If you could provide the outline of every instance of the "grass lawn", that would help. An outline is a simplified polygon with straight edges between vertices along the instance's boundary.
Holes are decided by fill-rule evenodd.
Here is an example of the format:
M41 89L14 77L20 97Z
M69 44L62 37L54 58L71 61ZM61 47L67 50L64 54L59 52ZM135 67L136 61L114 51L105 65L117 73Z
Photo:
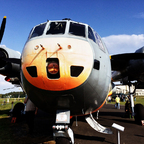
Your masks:
M144 97L136 97L136 101L134 101L134 104L138 104L139 103L143 105L144 105ZM125 105L125 102L120 102L121 105ZM107 102L110 104L115 104L115 102Z
M14 144L18 143L13 139L13 133L10 128L11 125L9 115L9 110L10 112L12 106L11 104L13 100L14 104L14 105L19 102L23 102L24 101L24 97L23 99L19 98L21 99L17 99L13 98L9 99L9 103L7 103L7 99L1 98L0 101L0 144L4 143L7 144ZM5 105L4 103L5 100Z
M13 101L13 105L14 105L19 102L23 102L24 100L24 98L18 98L20 99L16 98L11 98L9 99L9 103L7 103L7 98L1 98L0 101L0 116L1 118L7 116L8 116L8 114L11 108L12 108L12 104L11 104ZM5 105L4 103L5 100Z

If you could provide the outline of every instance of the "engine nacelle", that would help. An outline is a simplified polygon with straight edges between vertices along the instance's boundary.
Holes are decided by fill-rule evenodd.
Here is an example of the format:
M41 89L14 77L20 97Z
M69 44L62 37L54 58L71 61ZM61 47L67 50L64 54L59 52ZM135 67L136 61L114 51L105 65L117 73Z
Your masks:
M16 60L20 60L20 58L21 54L18 52L8 48L5 46L0 46L0 74L5 75L3 76L14 77L19 77L20 69L20 63L16 63L14 60L14 59Z

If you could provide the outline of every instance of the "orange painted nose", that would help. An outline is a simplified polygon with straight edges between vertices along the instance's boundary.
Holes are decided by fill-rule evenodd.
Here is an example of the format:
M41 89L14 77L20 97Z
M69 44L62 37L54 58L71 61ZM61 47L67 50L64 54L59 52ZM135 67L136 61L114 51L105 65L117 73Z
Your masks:
M85 41L78 39L68 38L63 38L59 37L61 38L49 38L39 39L33 40L28 42L25 47L22 56L22 70L25 77L28 81L29 83L38 88L51 91L61 91L73 89L79 86L85 82L89 76L93 67L93 52L91 48L91 45L86 41ZM43 44L45 48L39 49L35 49L37 43L41 43Z

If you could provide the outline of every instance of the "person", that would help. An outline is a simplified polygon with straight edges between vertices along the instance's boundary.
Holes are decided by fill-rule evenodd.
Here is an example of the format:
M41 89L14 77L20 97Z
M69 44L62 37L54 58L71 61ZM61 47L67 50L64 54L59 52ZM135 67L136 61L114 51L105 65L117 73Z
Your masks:
M125 102L125 97L126 96L122 95L122 101Z
M108 102L111 102L111 96L108 97Z
M26 113L26 121L28 125L29 129L29 134L33 134L34 126L34 119L36 114L37 116L38 109L34 104L29 98L28 96L27 96L24 102L26 105L26 111L25 109Z
M134 101L136 101L136 96L134 96Z
M120 109L120 99L117 94L115 101L116 103L116 108L119 109Z
M132 113L131 109L131 105L129 101L127 100L125 104L125 117L131 117Z

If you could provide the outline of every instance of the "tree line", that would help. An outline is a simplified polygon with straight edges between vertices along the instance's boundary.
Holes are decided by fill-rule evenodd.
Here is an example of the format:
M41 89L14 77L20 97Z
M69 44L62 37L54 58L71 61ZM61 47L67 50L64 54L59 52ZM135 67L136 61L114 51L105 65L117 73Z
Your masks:
M11 93L1 94L0 93L0 98L19 98L17 97L21 98L25 97L25 94L22 92L9 92Z

